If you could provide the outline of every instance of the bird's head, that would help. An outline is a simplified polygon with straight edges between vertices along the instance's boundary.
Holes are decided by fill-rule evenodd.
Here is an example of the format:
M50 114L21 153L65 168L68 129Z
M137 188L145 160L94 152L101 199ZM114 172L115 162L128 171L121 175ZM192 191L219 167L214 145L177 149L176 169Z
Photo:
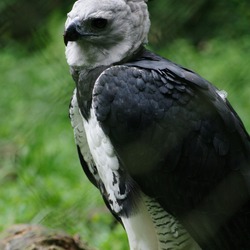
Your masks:
M146 0L78 0L74 5L68 16L65 26L64 40L66 47L66 56L68 64L73 67L96 68L94 67L109 65L120 61L133 55L143 44L147 43L147 37L150 26L149 16L147 8Z

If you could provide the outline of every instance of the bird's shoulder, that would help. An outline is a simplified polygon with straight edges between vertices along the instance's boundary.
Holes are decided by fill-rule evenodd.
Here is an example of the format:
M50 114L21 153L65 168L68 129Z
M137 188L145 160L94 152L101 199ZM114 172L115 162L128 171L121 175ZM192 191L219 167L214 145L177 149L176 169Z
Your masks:
M111 66L103 71L96 80L92 94L93 102L97 118L102 124L106 124L107 128L112 125L112 127L118 126L123 129L141 129L145 128L154 121L167 121L167 118L176 117L175 121L189 119L194 116L206 116L211 112L222 119L226 129L235 130L237 126L244 129L242 124L239 118L226 99L225 95L209 82L194 72L178 65L149 51L146 50L137 57L130 61L123 64ZM128 126L122 128L122 124ZM174 120L170 119L169 124Z

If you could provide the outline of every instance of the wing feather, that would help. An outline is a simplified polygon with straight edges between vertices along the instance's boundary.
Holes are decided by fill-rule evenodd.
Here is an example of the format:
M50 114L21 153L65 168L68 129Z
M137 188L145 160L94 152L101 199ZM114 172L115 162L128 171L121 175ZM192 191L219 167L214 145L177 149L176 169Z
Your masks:
M249 202L243 206L249 199L248 191L243 178L243 172L249 173L249 167L250 143L249 136L239 118L228 102L220 96L217 89L207 81L194 73L157 56L146 53L142 59L125 65L114 66L104 71L96 81L93 93L93 104L96 116L102 128L111 140L123 168L136 182L145 194L155 198L163 207L168 212L181 219L197 240L206 246L198 232L199 227L184 219L193 211L201 207L208 214L208 218L213 218L210 226L217 232L224 233L222 229L218 231L222 224L217 225L213 216L209 213L209 209L219 216L223 216L221 211L227 211L227 202L221 203L220 209L201 206L208 196L211 202L218 203L220 195L214 197L210 195L226 178L238 180L234 183L238 195L242 196L241 213L246 219L246 209L250 208ZM250 226L243 223L250 233ZM215 239L214 250L219 243ZM238 200L235 194L232 199ZM201 219L198 215L196 222ZM208 229L210 238L212 233ZM232 194L227 194L228 199ZM250 219L248 214L248 223ZM215 226L211 226L214 222Z

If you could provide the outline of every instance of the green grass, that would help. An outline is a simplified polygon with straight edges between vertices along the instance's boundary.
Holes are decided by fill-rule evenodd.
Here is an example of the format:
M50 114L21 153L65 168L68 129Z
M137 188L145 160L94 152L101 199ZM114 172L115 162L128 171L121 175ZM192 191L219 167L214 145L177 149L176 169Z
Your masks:
M73 134L68 117L68 106L74 86L64 55L64 47L62 39L63 22L55 18L48 25L52 40L47 41L44 37L42 42L49 43L47 47L36 52L30 53L21 49L19 45L8 46L0 51L0 73L1 77L0 108L0 218L0 231L15 223L36 223L55 228L62 229L71 234L79 234L92 245L104 249L124 250L128 248L125 234L121 226L115 223L113 219L106 209L97 190L87 180L80 166L75 148ZM223 41L215 40L208 42L202 50L198 51L186 41L178 41L159 52L163 55L176 62L194 70L229 93L229 98L249 129L250 125L249 112L250 81L249 66L250 38L243 38L238 41Z

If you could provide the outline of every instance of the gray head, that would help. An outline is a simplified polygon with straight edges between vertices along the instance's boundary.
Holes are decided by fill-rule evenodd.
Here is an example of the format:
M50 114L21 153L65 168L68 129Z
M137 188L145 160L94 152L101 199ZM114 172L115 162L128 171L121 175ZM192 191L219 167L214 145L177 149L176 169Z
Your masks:
M68 16L65 26L65 32L64 37L66 48L66 56L68 64L73 67L78 67L93 68L102 65L109 65L113 63L118 62L127 57L131 56L142 44L147 43L147 37L150 26L149 16L147 8L146 0L78 0L74 5Z

